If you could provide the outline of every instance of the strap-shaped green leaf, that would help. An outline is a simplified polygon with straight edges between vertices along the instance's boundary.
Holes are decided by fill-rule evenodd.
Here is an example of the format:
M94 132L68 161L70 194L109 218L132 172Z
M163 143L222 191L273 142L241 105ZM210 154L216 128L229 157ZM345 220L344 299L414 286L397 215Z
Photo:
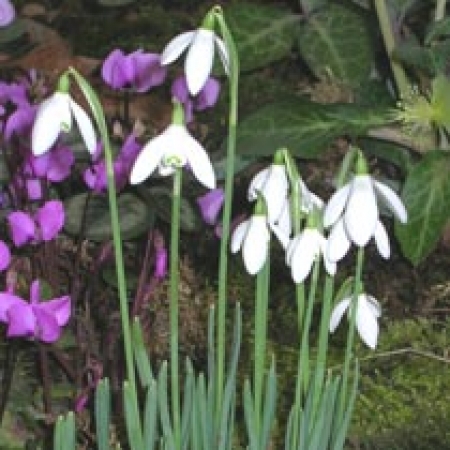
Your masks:
M259 447L258 442L259 441L256 426L256 421L253 397L250 382L247 378L244 383L244 400L243 404L244 408L244 415L247 432L247 436L249 441L249 450L258 450Z
M167 450L175 450L175 443L173 431L171 423L170 415L169 410L169 402L167 393L168 389L167 382L167 363L168 362L164 361L161 366L158 376L158 402L160 415L160 419L163 433L163 438L165 442Z
M146 347L144 342L142 330L140 323L139 318L135 317L133 321L131 330L132 334L132 340L134 355L139 377L142 386L147 387L151 385L154 380L153 374L151 366Z
M192 364L188 357L186 360L186 374L184 387L183 400L182 412L181 419L181 445L183 449L188 448L190 436L191 427L191 423L193 412L194 393L195 387L195 378L193 369Z
M97 440L97 444L98 450L110 450L109 438L110 416L111 403L109 382L108 378L104 378L97 384L95 395L95 421Z
M157 383L153 378L149 384L147 388L146 400L145 405L144 413L143 434L144 446L145 450L153 450L153 449L158 438L157 431L157 422L158 404L157 387Z
M127 429L128 442L130 446L131 450L145 450L144 445L139 413L134 392L129 382L125 381L123 387L124 408L126 429Z
M268 448L270 440L272 428L274 422L276 409L277 383L275 360L273 356L271 364L266 381L266 386L261 428L259 442L260 448Z

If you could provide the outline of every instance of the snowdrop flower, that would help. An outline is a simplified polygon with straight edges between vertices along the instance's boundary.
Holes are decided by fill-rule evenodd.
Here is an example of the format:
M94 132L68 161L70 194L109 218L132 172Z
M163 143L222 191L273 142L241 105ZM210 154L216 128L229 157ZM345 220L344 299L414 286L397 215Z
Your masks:
M198 29L182 33L170 41L164 49L161 55L161 65L167 65L177 60L182 53L188 48L185 63L185 72L188 89L192 95L197 95L203 87L210 76L213 64L215 49L216 46L226 73L228 73L229 63L229 59L226 47L223 41L214 34L214 26L215 20L213 10L206 15L201 25Z
M215 188L216 181L214 171L208 155L203 147L188 132L184 124L183 109L179 102L174 102L173 120L163 133L149 141L142 149L135 162L131 171L130 180L131 184L137 184L142 182L150 176L158 166L160 175L165 176L172 175L176 169L184 166L188 164L197 180L209 189Z
M254 275L258 273L262 268L267 258L270 239L270 232L266 212L266 206L263 199L260 198L257 203L253 214L249 219L239 224L235 229L231 238L231 252L236 253L242 249L242 254L245 267L249 274Z
M377 199L382 201L388 209L392 211L395 217L403 223L407 222L407 212L402 202L396 193L386 185L375 180L367 173L367 164L362 154L359 152L356 174L353 179L334 193L325 209L324 216L324 227L333 226L328 242L328 256L333 261L337 261L343 258L348 251L352 242L359 247L364 247L373 236L379 252L385 259L390 256L389 240L385 229L379 218Z
M279 218L282 212L285 202L288 197L288 192L289 186L286 169L284 163L283 150L275 152L273 163L268 167L257 173L250 183L248 191L248 197L249 201L253 201L257 199L259 194L263 196L266 202L268 214L268 219L270 223L275 223Z
M61 131L66 132L70 131L72 126L72 116L74 117L82 137L87 148L90 153L94 154L96 147L96 135L91 120L84 110L72 99L69 93L69 78L67 74L63 74L60 78L57 90L47 99L41 103L38 109L32 132L32 148L33 154L38 156L47 152L53 145L56 141Z
M336 272L336 263L329 260L326 254L327 240L317 228L308 224L306 228L290 241L286 250L286 263L291 269L292 277L295 283L302 283L307 277L311 271L314 262L318 257L322 256L326 270L332 277Z
M379 331L378 319L381 315L381 308L377 300L373 297L364 293L360 293L357 298L356 318L355 319L356 327L361 338L366 345L372 349L375 349L377 342ZM350 306L352 303L352 297L349 296L340 301L335 307L331 313L329 329L332 334L339 324L345 311L347 310L351 311Z

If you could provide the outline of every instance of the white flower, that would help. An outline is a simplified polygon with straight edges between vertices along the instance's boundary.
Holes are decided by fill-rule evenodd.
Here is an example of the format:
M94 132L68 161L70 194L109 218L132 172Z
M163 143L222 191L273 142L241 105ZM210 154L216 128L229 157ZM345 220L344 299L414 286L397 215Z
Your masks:
M90 153L94 154L96 147L96 137L94 129L90 119L86 113L70 96L67 92L56 91L47 99L42 102L38 109L32 131L32 148L33 154L38 156L47 152L55 142L61 131L66 132L70 131L72 124L72 115L73 115L85 144Z
M254 275L260 271L264 264L267 258L270 239L270 233L266 215L254 214L247 220L238 225L234 231L231 240L231 253L237 253L242 247L242 254L245 267L249 274Z
M216 182L214 171L208 155L204 148L188 132L185 126L173 123L167 127L163 133L149 141L142 149L137 158L131 171L130 180L131 184L137 184L142 182L152 174L158 166L160 175L165 176L172 175L176 168L182 167L188 164L197 180L209 189L214 189Z
M366 345L372 349L375 349L377 342L379 331L378 319L381 315L381 308L377 300L373 297L364 293L360 293L357 298L357 305L355 322L359 335ZM345 298L336 305L331 314L329 329L332 334L340 322L345 311L348 309L350 314L350 306L352 302L352 297L350 296Z
M248 199L251 201L257 200L259 193L263 196L266 202L269 222L274 223L278 220L285 204L288 194L289 183L288 182L285 166L281 164L272 164L258 173L251 181L248 191Z
M199 29L182 33L170 41L164 49L161 55L161 64L166 65L174 62L189 46L185 62L185 72L188 89L192 95L197 95L205 84L211 72L213 64L215 49L216 45L226 73L229 71L229 59L225 44L212 30L204 28Z
M315 260L322 255L325 267L327 271L330 275L334 275L336 271L336 263L329 261L326 255L326 251L327 241L317 228L306 228L289 242L286 252L286 264L291 267L291 271L292 277L295 283L300 283L304 281L309 274Z
M360 247L366 246L370 239L374 236L379 252L383 257L388 258L390 254L389 241L385 228L379 220L379 213L377 203L377 196L394 215L399 220L404 224L407 220L407 212L402 202L396 193L389 187L375 180L368 174L354 176L352 180L334 193L325 209L324 216L324 227L334 225L329 238L328 255L331 260L336 261L345 256L352 242Z

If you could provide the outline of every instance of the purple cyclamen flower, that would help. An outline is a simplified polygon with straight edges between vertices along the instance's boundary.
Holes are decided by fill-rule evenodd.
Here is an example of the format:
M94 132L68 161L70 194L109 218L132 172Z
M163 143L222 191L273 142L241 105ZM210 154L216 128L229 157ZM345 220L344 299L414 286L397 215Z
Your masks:
M133 166L134 162L142 147L136 140L136 137L133 133L128 136L123 145L119 154L113 164L115 182L117 190L122 190L128 181L131 170ZM101 161L86 169L83 176L85 183L89 188L98 193L104 192L107 188L106 162L102 159Z
M39 280L34 280L30 289L30 303L20 297L8 292L4 292L0 293L0 321L8 325L7 334L8 337L24 337L32 339L36 339L46 343L51 343L57 341L61 334L61 328L66 325L70 317L71 311L71 300L70 296L64 296L41 302Z
M52 148L50 151L39 156L36 156L30 153L27 163L29 169L31 169L31 175L45 179L51 182L60 182L64 180L69 176L75 160L72 150L67 147L61 145Z
M206 223L209 225L215 225L217 222L219 213L222 207L224 200L224 192L222 188L217 188L211 190L204 195L197 198L197 203L200 209L201 214L204 221Z
M16 211L9 214L7 218L10 230L12 240L18 248L28 243L38 243L42 241L50 241L60 232L64 224L65 217L64 212L64 208L62 202L57 200L52 200L47 202L32 215L26 212L20 211Z
M167 70L160 64L160 54L146 53L140 49L126 55L119 49L114 49L106 58L102 67L102 78L109 86L115 89L131 88L140 93L148 91L152 87L160 85L164 82Z
M154 232L154 237L153 242L155 250L155 262L154 273L153 275L155 278L160 280L166 277L167 273L168 259L168 255L167 250L165 246L163 234L156 229Z
M190 123L193 119L193 111L201 111L216 105L220 91L220 85L219 81L212 77L208 78L205 84L196 97L192 98L189 92L185 75L182 75L175 79L172 85L171 90L172 97L174 97L184 106L185 118L186 123Z
M10 1L8 0L0 0L0 27L4 27L7 26L14 20L15 16L15 11L14 7Z
M0 271L2 271L6 269L9 265L11 260L11 254L9 248L4 241L0 240Z

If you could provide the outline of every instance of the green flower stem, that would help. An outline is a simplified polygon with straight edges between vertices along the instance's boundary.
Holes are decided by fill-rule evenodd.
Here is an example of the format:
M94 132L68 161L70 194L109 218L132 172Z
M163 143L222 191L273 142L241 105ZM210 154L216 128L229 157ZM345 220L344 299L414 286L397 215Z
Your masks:
M226 314L227 280L228 246L230 230L232 198L233 194L234 174L236 143L236 132L238 117L238 94L239 60L238 55L234 41L223 16L222 10L218 5L214 9L214 14L221 31L226 47L229 53L229 86L230 104L228 124L227 157L227 162L225 182L225 200L222 221L222 237L220 246L218 292L217 319L217 357L216 380L215 386L216 390L215 417L217 426L222 409L223 391L225 368L225 348L226 338L225 334Z
M392 59L392 53L396 45L389 14L385 0L374 0L374 3L378 18L380 28L389 60L400 98L404 98L409 94L410 87L408 79L402 65Z
M322 311L319 332L318 348L317 352L315 378L314 379L314 400L313 406L314 415L316 410L324 382L325 374L327 349L328 349L329 326L333 296L334 286L334 277L326 274L323 298Z
M122 242L120 230L116 188L113 166L113 159L111 146L106 121L102 107L97 95L82 75L78 73L72 66L68 71L75 79L83 93L87 101L94 116L102 140L106 163L107 183L108 197L111 220L111 224L114 248L117 281L118 285L118 289L124 346L127 378L137 402L137 397L134 364L133 363L133 354L128 306L128 300L124 265L123 258Z
M348 379L350 363L353 357L352 348L353 350L354 339L356 324L357 299L360 292L362 277L362 273L364 258L364 247L360 247L358 250L353 289L352 300L350 307L350 321L347 338L343 370L342 379L342 388L340 397L339 416L341 418L343 417L347 400L347 395Z
M267 320L268 298L270 278L270 259L268 253L267 259L263 267L257 276L256 281L255 327L254 342L254 406L256 422L256 435L260 437L262 413L262 401L264 380L266 353L267 327Z
M170 259L170 357L171 379L171 395L172 413L175 447L176 450L181 450L180 411L179 372L178 349L179 351L178 334L178 321L179 279L179 249L180 227L181 190L182 180L182 168L177 168L174 174L173 183L172 211L171 226Z
M434 16L434 18L436 22L444 19L445 15L446 3L447 0L436 0L435 18Z

